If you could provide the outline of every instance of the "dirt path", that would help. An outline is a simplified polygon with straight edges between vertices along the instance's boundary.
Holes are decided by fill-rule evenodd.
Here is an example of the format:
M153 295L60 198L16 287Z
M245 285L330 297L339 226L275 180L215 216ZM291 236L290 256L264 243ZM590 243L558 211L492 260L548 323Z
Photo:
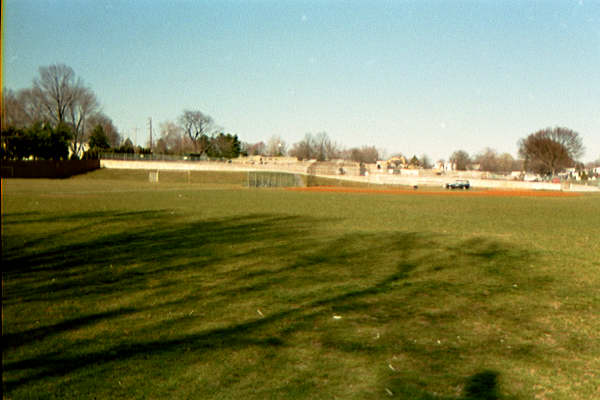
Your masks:
M288 188L288 190L297 191L324 192L353 193L413 195L460 196L493 197L574 197L582 196L579 193L556 191L522 190L430 190L426 189L422 190L418 189L411 190L407 189L388 189L366 188L339 187L331 186L316 186L314 187L298 187Z

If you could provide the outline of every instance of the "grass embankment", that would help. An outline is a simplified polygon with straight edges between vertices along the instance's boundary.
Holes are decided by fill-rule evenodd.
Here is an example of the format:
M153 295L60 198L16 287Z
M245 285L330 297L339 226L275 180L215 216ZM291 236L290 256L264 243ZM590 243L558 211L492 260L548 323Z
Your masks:
M598 396L600 376L600 242L600 196L561 198L422 196L387 196L357 193L317 193L243 188L244 176L218 177L212 173L176 177L161 173L159 185L147 183L147 172L101 171L66 180L3 180L2 217L3 309L3 395L7 398L259 398L404 398L409 399L524 398L590 399Z

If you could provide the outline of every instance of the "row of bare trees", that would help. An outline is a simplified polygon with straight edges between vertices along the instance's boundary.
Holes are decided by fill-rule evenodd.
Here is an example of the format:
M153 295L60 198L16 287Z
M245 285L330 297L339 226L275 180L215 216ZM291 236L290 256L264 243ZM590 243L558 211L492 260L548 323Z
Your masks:
M61 126L68 127L71 136L69 144L71 152L80 155L94 127L101 126L111 145L116 146L120 143L121 138L111 119L102 112L99 102L94 92L84 84L83 80L77 77L72 68L63 64L56 64L39 68L39 77L34 79L32 87L14 91L10 89L3 89L2 96L2 118L1 122L3 132L9 128L24 129L40 123L48 125L54 128Z
M243 153L248 155L275 156L286 156L295 157L300 160L304 160L313 159L321 161L325 161L335 159L346 159L366 163L374 163L380 158L380 151L373 146L365 146L346 149L339 143L331 139L326 132L320 132L316 134L308 133L299 141L295 143L289 148L284 140L279 136L272 136L267 143L261 142L251 144L249 143L243 143Z
M152 150L157 153L168 154L194 154L199 156L203 155L208 157L221 158L233 158L239 156L242 149L242 145L237 136L229 133L224 133L222 129L217 126L209 115L197 110L184 110L177 122L167 121L160 124L160 138Z
M524 170L544 175L554 175L562 169L579 165L577 160L583 155L583 146L581 138L578 133L567 128L557 127L538 131L519 141L519 159L515 159L510 153L500 153L490 147L481 152L472 156L462 149L452 153L449 160L457 170L476 169L501 174ZM304 138L288 148L287 143L279 136L272 136L267 143L241 143L239 155L290 156L301 160L314 159L322 161L337 159L345 159L363 163L374 163L382 156L381 152L373 146L356 147L348 149L330 138L326 132L320 132L316 134L307 133ZM210 117L198 111L185 111L179 119L179 125L171 122L161 125L162 136L161 140L171 149L192 144L195 152L201 153L206 152L214 138L211 134L214 130L214 123ZM433 165L426 154L419 157L405 158L407 164L414 167L431 168Z
M578 160L583 154L582 140L578 133L567 128L555 127L538 131L519 141L519 160L508 153L499 153L491 147L471 156L465 150L457 150L450 155L449 160L457 170L476 169L501 174L524 170L546 175L552 175L565 168L578 165ZM304 138L288 147L287 143L279 136L272 136L267 142L249 143L241 143L239 153L244 155L279 156L289 155L300 160L314 159L322 161L337 159L345 159L365 163L374 163L382 157L381 152L373 146L356 147L348 149L330 138L326 132L320 132L316 134L307 133ZM161 138L157 144L158 150L177 152L193 151L199 153L206 153L214 141L216 129L212 118L198 111L186 111L179 117L179 124L168 122L161 125ZM396 157L405 159L407 164L414 167L431 168L433 165L428 156L405 158L399 153Z
M95 93L74 73L73 69L63 64L56 64L39 68L39 77L34 79L32 87L16 91L4 89L2 95L2 131L6 132L8 128L17 129L26 129L38 124L47 125L54 129L67 127L70 134L69 146L72 153L81 155L84 143L89 141L92 131L96 136L92 141L115 148L120 144L121 138L110 118L103 114ZM266 143L241 143L236 135L223 133L210 116L198 110L185 110L176 122L161 123L161 136L152 150L167 153L192 153L218 157L235 157L239 154L277 156L289 155L301 159L315 159L323 161L342 158L364 163L375 163L382 155L374 146L364 146L347 149L330 138L325 131L315 134L307 133L303 139L289 147L280 136L274 136ZM576 166L584 150L580 134L567 128L557 127L540 130L520 140L518 144L520 160L516 160L509 153L499 154L490 147L473 157L463 150L455 151L449 158L457 170L465 170L477 165L480 170L501 173L523 169L545 175L553 175L565 168ZM419 158L415 156L410 160L411 165L427 167L430 163L426 156Z
M516 159L508 153L504 153L500 154L495 150L491 148L486 148L481 152L472 156L470 156L465 150L458 150L452 153L449 159L450 163L452 163L455 169L460 170L476 169L484 171L502 174L508 173L512 171L521 170L523 164L523 160Z
M480 170L498 173L506 173L512 171L527 171L543 175L555 175L562 170L573 167L584 168L579 161L584 152L584 148L581 137L578 133L570 129L562 127L541 129L518 141L520 159L515 159L508 153L499 154L491 148L487 148L482 152L472 157L464 150L455 151L450 158L450 162L459 170L471 169L475 167Z

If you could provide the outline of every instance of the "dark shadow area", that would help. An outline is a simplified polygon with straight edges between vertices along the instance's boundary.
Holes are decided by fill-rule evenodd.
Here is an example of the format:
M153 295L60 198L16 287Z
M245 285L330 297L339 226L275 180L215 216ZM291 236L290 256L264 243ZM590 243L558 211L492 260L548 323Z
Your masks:
M10 213L2 214L2 218L15 219L13 222L18 222L21 221L17 219L22 219L25 217L40 217L38 216L42 214L38 211L29 211L31 212ZM2 221L3 225L5 225L10 222L6 220Z
M10 237L10 245L5 245L7 254L2 257L8 261L14 254L21 257L33 247L37 252L45 250L44 246L47 241L72 233L78 232L87 236L96 231L102 231L105 227L118 222L127 223L140 219L148 222L156 218L164 218L167 212L166 210L117 212L100 211L66 214L59 213L55 214L25 213L12 213L2 214L2 226L13 226L33 224L50 224L67 227L49 233L40 228L26 235ZM3 264L3 271L9 271L10 266ZM22 265L17 268L23 273L26 266Z
M55 223L81 221L92 219L101 219L100 223L109 223L117 221L129 220L137 218L151 218L159 216L164 216L167 210L159 210L157 211L129 211L117 212L101 211L85 212L69 214L45 214L42 216L40 212L20 213L9 213L3 214L3 225L7 225L29 223L44 223L48 222Z
M448 331L451 336L461 320L471 318L473 312L462 307L482 291L475 282L497 285L487 298L510 291L514 277L521 273L521 266L531 260L531 253L483 238L476 242L450 243L435 235L412 232L354 233L326 236L314 235L315 227L334 222L300 216L267 214L189 221L174 218L166 211L134 213L81 213L63 216L61 220L48 221L45 215L28 215L21 223L55 223L67 225L61 231L70 241L24 253L21 247L3 249L3 307L59 307L68 300L76 304L68 315L57 312L61 320L41 320L39 326L27 326L27 318L16 325L10 320L3 322L3 392L12 397L19 390L43 384L98 368L99 375L122 363L149 363L149 368L175 357L182 364L249 348L274 349L302 345L324 353L347 354L368 363L387 358L391 351L402 351L426 365L442 369L454 367L447 354L468 357L482 348L473 345L440 347L438 352L408 341L415 329ZM465 387L464 399L500 399L496 372L484 371L471 377ZM392 335L375 343L353 334L328 328L333 315L338 313L367 330L390 328ZM105 324L99 336L73 340L73 334ZM70 233L82 227L103 230L90 239L83 233L74 240ZM455 282L440 274L455 268L469 278ZM408 378L392 377L392 390L411 386ZM508 277L501 281L492 269L502 266ZM98 305L116 303L117 298L124 304L107 311ZM478 304L480 315L492 315L494 311ZM428 387L411 392L427 399ZM423 366L423 377L432 372ZM274 370L282 360L273 360Z
M133 312L133 309L121 309L117 310L69 319L63 321L57 324L35 328L23 331L16 334L2 334L3 345L3 349L10 349L26 345L43 339L50 335L55 335L84 327L104 320L126 315Z
M465 400L495 400L499 399L497 384L498 372L487 370L476 374L470 377L465 388Z
M418 400L498 400L504 397L499 395L498 381L499 373L491 370L483 370L483 371L470 376L465 380L465 384L461 394L455 395L446 395L434 394L417 385L408 385L404 382L400 380L390 383L387 394L389 398L411 399Z

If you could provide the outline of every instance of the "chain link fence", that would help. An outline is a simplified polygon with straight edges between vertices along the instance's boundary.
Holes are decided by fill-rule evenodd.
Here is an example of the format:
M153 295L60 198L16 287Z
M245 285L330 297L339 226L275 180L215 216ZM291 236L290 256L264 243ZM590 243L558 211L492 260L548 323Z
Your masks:
M302 187L307 185L302 175L298 174L280 172L258 171L249 171L248 174L247 186L253 188L263 188L286 187Z
M133 161L205 161L229 163L233 162L229 159L223 158L211 158L204 155L180 155L158 154L125 153L101 153L99 156L100 159L110 160Z

